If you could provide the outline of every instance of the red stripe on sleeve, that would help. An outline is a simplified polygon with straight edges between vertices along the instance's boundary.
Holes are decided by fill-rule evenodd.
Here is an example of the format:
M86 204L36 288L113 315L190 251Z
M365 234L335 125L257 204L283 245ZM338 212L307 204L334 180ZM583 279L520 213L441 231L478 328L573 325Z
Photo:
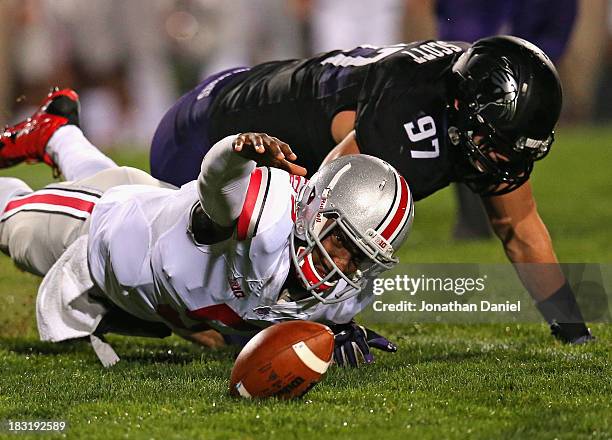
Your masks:
M237 229L237 236L238 240L245 240L247 237L248 230L256 203L260 188L262 179L262 169L256 168L251 174L250 180L243 208L238 220Z
M394 234L397 228L400 224L403 218L405 213L408 206L408 201L409 193L408 186L404 178L400 175L400 201L397 209L393 216L391 221L384 230L381 234L387 241Z
M27 204L40 203L58 206L70 207L85 212L91 213L95 205L93 202L87 201L72 197L69 197L51 194L33 194L33 195L17 200L13 200L6 205L5 212L15 209Z

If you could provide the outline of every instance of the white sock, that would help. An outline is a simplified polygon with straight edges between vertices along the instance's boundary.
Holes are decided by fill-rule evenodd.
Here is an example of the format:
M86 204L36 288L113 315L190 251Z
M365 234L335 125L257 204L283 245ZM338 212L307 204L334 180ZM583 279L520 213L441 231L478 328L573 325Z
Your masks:
M88 141L79 127L72 125L65 125L57 130L51 137L46 147L46 151L51 157L62 173L65 179L71 181L78 180L89 177L98 172L106 169L118 167L115 163Z

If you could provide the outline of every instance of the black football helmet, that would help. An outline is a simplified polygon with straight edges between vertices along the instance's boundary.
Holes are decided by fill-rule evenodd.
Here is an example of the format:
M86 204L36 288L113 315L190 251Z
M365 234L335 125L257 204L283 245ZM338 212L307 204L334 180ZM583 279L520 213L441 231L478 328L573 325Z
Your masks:
M456 97L451 105L450 120L448 133L451 143L462 149L468 160L459 165L457 171L458 177L476 192L485 196L505 194L519 187L528 179L533 167L533 162L547 156L554 139L554 127L559 117L562 103L562 91L557 72L552 62L538 47L520 38L509 36L497 36L480 39L459 57L452 67L453 87Z

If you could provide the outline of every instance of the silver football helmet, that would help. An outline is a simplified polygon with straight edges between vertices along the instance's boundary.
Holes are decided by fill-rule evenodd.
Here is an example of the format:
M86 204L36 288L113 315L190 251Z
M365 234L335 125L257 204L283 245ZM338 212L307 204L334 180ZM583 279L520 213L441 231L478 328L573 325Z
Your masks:
M407 237L412 225L414 214L412 195L404 178L387 162L372 156L360 154L341 157L323 166L302 189L296 205L296 219L291 239L291 253L296 272L309 293L322 302L328 304L345 300L359 293L365 286L367 279L391 268L399 262L394 253ZM323 246L323 241L329 234L341 234L355 253L360 253L359 264L354 273L343 273ZM327 273L319 273L312 259L314 249L324 261ZM347 282L347 287L330 296L340 278Z

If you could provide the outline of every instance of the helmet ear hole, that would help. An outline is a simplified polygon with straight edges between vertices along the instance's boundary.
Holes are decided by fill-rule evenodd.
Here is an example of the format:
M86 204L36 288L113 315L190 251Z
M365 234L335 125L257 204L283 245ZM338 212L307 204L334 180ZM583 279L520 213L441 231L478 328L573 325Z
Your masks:
M310 204L315 197L316 193L315 192L315 188L313 187L309 193L308 198L307 196L306 204Z

